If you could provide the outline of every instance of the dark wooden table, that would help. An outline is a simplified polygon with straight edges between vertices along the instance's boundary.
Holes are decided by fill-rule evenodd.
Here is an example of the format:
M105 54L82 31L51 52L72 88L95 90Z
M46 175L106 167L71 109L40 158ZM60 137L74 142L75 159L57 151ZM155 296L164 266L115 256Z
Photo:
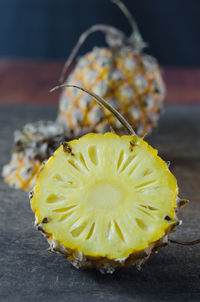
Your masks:
M148 302L167 301L172 302L176 301L200 302L200 245L191 247L172 245L160 250L158 254L152 256L139 273L134 268L119 271L112 275L102 275L96 271L78 271L58 255L48 254L47 249L48 245L43 237L33 227L33 215L30 209L27 193L10 189L0 178L0 228L1 232L0 241L0 302L33 302L37 301L48 302L60 301L85 302L112 302ZM183 219L183 224L172 237L182 240L190 240L200 237L200 157L200 106L174 106L166 107L166 113L161 117L159 129L155 130L150 140L151 144L158 149L161 156L166 160L171 160L171 169L177 178L180 190L180 196L190 199L190 203L181 212L179 217ZM14 129L23 127L24 123L44 119L54 119L56 115L56 106L22 105L0 105L0 169L9 159L9 155L12 143L12 136Z
M44 104L57 104L60 91L50 94L49 90L56 85L64 62L40 61L10 60L2 59L0 61L0 103L13 104L25 103ZM166 67L163 74L165 79L168 91L166 99L166 104L200 104L200 69L178 68L174 68Z

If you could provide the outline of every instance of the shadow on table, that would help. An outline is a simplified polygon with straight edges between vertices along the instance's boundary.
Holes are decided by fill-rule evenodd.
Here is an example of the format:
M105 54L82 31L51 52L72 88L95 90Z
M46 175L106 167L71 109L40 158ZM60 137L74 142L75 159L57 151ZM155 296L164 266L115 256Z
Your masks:
M104 287L106 291L113 291L114 295L117 295L128 298L139 297L147 298L151 296L156 301L161 301L172 296L176 297L176 301L178 301L178 297L183 297L188 298L194 295L200 297L200 278L198 270L195 264L189 265L189 263L186 265L183 258L181 261L173 257L172 258L166 253L167 261L157 261L156 256L145 265L141 271L137 271L133 266L133 268L121 270L116 272L112 275L102 275L96 271L88 271L82 272L90 278L94 278L98 284ZM171 265L169 259L173 260Z

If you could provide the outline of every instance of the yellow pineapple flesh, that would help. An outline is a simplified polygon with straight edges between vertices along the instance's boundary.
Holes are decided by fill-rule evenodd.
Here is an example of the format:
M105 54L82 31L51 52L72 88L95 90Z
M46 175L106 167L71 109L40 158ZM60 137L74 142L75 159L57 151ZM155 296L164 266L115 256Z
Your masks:
M31 200L31 205L35 215L35 222L38 228L46 237L50 244L51 249L59 252L77 267L95 267L107 272L113 272L116 268L128 266L134 264L138 265L145 261L157 248L167 242L169 234L178 222L176 215L178 189L175 177L169 171L166 163L157 155L157 151L137 136L120 136L109 133L103 134L88 134L79 139L63 144L48 161L38 175Z
M122 114L130 123L138 135L142 136L150 132L157 123L162 106L165 94L165 88L159 67L155 60L151 57L142 53L138 53L127 47L123 47L114 57L110 48L96 48L92 51L81 58L77 63L75 68L68 78L66 83L83 87L92 91L102 97ZM110 113L98 107L95 101L91 102L91 97L80 91L64 89L60 99L58 116L58 120L65 125L69 132L75 137L90 132L97 132L104 133L110 130L110 126L119 134L123 134L124 130L118 121L116 121Z

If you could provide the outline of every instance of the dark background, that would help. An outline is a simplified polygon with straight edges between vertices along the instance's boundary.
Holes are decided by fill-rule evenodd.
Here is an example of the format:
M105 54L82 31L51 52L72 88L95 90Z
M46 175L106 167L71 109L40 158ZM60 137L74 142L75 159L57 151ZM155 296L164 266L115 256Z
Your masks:
M0 0L0 57L55 59L65 59L76 42L80 34L90 26L96 23L106 23L114 25L122 29L128 34L130 34L130 28L128 23L117 7L108 0ZM199 37L200 25L200 0L124 0L124 2L133 13L145 40L149 43L148 53L153 54L163 65L190 66L200 66L200 41ZM103 35L99 33L92 35L81 49L80 54L82 54L89 50L95 45L102 45L104 42Z

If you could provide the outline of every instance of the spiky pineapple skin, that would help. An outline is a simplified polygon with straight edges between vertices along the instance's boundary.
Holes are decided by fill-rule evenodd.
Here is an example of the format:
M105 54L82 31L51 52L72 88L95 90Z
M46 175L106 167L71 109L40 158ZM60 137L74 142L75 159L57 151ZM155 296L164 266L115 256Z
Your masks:
M16 189L21 189L27 191L31 190L34 186L36 177L39 172L40 168L41 168L42 162L36 159L32 153L31 157L29 152L24 151L22 152L15 152L11 155L11 159L9 163L3 167L2 175L4 179L4 181L12 187Z
M30 191L35 184L36 177L40 170L43 165L43 162L49 158L60 144L60 143L66 139L65 132L63 127L54 122L46 121L40 121L35 123L25 125L22 130L16 130L14 133L14 146L13 151L11 155L11 159L9 163L3 167L2 174L4 181L12 187L16 189L21 189L26 191Z
M165 86L161 74L160 69L155 59L145 54L137 53L130 49L124 47L114 56L109 48L96 48L92 51L79 59L75 68L68 78L66 83L77 85L90 90L102 97L120 112L130 123L136 131L138 135L142 136L151 132L152 128L156 126L160 113L165 95ZM113 116L105 110L100 108L91 97L75 89L64 89L60 99L58 116L58 120L65 125L69 133L76 137L91 132L97 132L104 133L112 128L119 134L124 134L124 130L118 121L114 120Z
M179 223L178 218L176 222L168 228L165 233L160 239L156 241L151 243L147 248L141 251L131 253L128 257L116 259L110 259L106 257L94 257L86 255L76 249L67 248L61 245L58 241L54 239L52 234L46 232L42 224L36 224L36 229L42 233L42 234L47 240L49 244L49 251L54 252L60 254L64 258L68 260L75 268L80 269L90 269L94 268L98 270L103 274L113 274L117 270L134 266L139 270L140 270L143 265L149 258L151 256L155 253L161 248L167 246L169 243L169 237L170 233L174 232L176 227ZM177 208L178 211L178 205Z

